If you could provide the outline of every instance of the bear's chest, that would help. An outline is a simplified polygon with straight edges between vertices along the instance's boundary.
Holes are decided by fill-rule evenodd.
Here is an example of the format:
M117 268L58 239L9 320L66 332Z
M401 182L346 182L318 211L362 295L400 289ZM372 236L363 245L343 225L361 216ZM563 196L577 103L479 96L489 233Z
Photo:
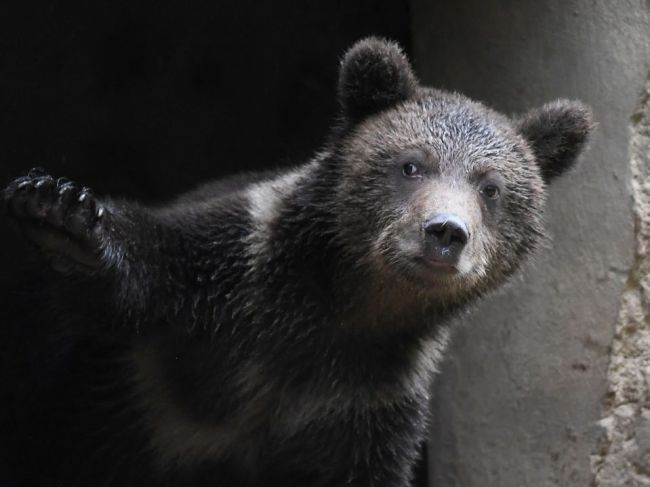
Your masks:
M240 468L253 468L263 458L272 456L282 449L301 451L318 450L324 436L336 438L349 423L351 418L363 416L371 428L376 411L399 408L402 403L427 402L430 383L447 336L423 342L399 373L382 378L383 369L368 372L366 380L346 380L343 370L324 374L322 366L316 369L322 372L293 373L268 367L264 362L253 358L243 359L234 364L223 364L225 370L196 370L197 377L187 378L192 387L178 385L179 377L170 374L169 353L158 344L137 348L133 354L136 399L140 406L153 450L161 467L171 464L191 465L203 462L235 461ZM202 398L201 406L197 407L195 396ZM214 361L208 361L211 367L217 367Z

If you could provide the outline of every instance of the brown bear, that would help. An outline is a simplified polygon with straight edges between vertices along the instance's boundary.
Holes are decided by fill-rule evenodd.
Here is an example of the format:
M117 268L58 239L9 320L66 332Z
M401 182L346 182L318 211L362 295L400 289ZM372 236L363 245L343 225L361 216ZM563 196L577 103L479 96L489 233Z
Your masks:
M338 90L341 114L324 147L309 161L290 170L237 177L206 185L163 207L150 207L95 195L90 189L35 169L10 183L3 194L10 216L56 271L44 271L34 318L17 317L25 329L38 321L65 337L71 364L64 375L70 394L48 402L41 412L45 420L30 429L29 420L15 423L13 456L40 460L43 471L24 470L19 485L352 486L406 487L426 429L431 382L448 338L448 320L511 276L544 236L543 213L548 184L574 164L592 128L590 110L577 101L557 100L513 120L461 95L420 86L404 54L395 43L371 37L355 44L342 59Z

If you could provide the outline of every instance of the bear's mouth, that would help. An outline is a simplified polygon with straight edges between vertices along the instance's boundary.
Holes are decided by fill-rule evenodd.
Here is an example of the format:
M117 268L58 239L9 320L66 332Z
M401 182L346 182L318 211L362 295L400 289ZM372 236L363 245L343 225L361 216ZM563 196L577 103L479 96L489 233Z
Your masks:
M422 256L417 257L412 257L407 260L403 261L400 272L400 277L410 283L420 288L429 289L435 288L441 290L451 285L461 273L454 265Z
M454 274L459 272L457 267L453 264L434 258L416 257L414 260L418 266L423 268L432 273L439 274Z

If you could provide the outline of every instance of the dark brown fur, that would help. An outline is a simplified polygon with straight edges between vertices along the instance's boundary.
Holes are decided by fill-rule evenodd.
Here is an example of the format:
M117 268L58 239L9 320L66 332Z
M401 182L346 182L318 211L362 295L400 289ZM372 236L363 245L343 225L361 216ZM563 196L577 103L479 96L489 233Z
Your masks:
M37 390L21 410L13 411L6 441L12 443L11 457L42 465L40 472L13 466L14 485L203 485L406 486L425 431L431 381L448 336L448 319L509 278L543 235L543 210L547 182L572 166L591 129L589 110L577 102L557 101L514 121L460 95L420 87L404 55L394 43L370 38L356 44L342 60L339 89L342 115L325 148L309 163L288 171L242 177L206 186L158 209L95 196L90 190L36 170L10 184L3 194L11 216L57 271L42 270L44 284L34 294L40 309L18 310L10 319L15 328L37 327L65 340L68 352L55 364L60 389ZM443 245L433 237L426 222L441 212L461 222L464 241Z

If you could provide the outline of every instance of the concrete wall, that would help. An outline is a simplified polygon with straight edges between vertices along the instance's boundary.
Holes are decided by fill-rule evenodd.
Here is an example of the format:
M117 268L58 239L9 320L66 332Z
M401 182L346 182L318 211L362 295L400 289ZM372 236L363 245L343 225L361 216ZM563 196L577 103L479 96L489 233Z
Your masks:
M650 2L639 0L569 0L552 2L527 0L468 0L463 2L415 0L412 13L414 62L425 83L459 91L511 114L557 97L576 97L592 105L599 126L591 147L577 170L551 188L547 218L552 242L510 287L480 305L458 331L437 385L430 453L430 473L435 486L601 486L650 485L650 179L650 112L646 82L650 65Z

